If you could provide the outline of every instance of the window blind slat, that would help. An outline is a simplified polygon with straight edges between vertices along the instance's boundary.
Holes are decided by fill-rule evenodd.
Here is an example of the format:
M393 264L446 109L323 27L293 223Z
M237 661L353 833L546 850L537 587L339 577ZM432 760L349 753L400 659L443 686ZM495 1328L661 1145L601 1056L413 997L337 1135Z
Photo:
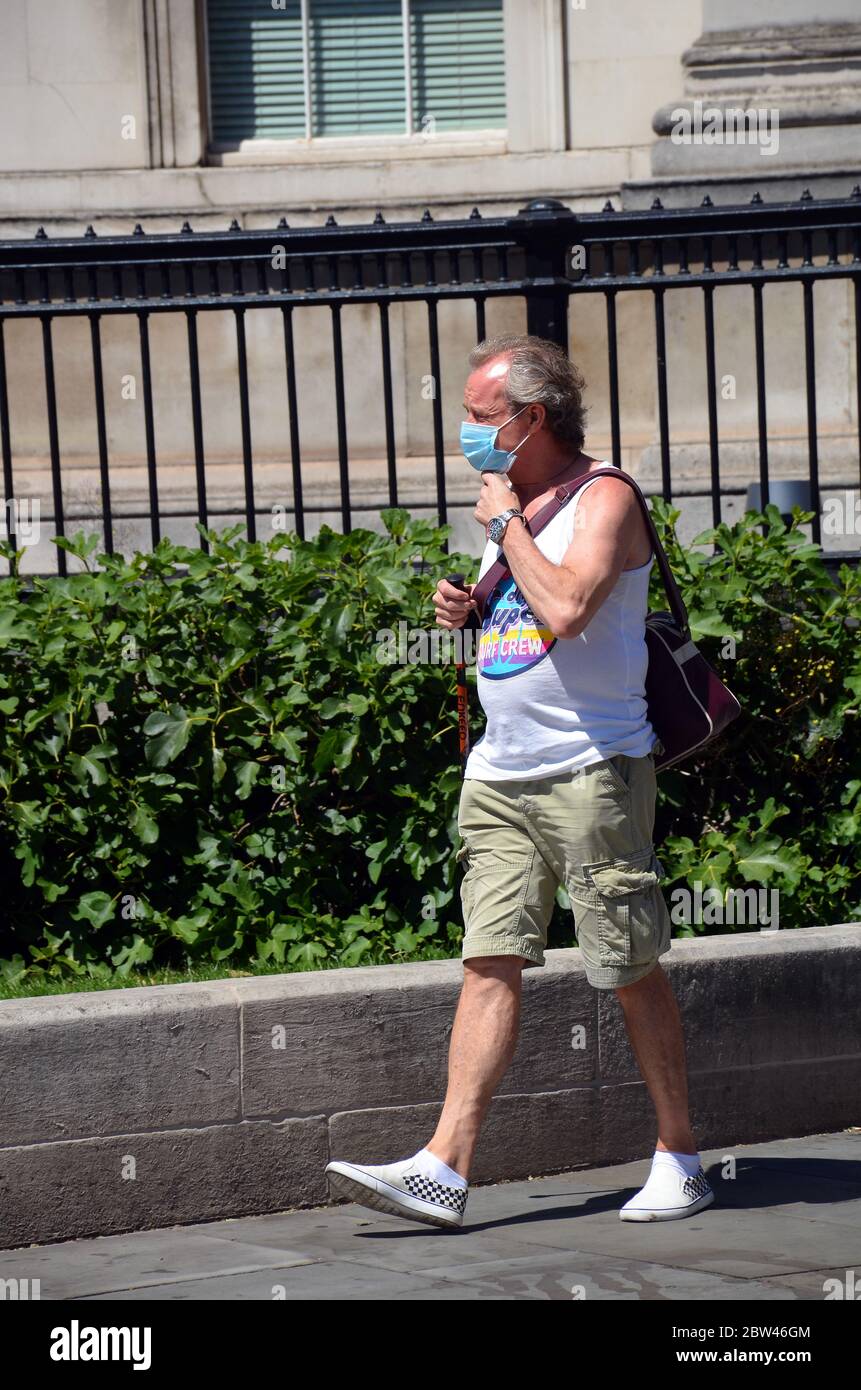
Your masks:
M403 133L405 117L405 76L403 67L401 0L373 0L358 5L351 0L316 0L310 6L311 100L314 133L323 136L369 133Z
M418 129L432 118L436 130L504 127L506 123L502 0L411 0L411 49L415 120Z
M295 138L305 136L305 103L300 0L289 0L284 9L273 9L270 0L207 0L210 90L213 138L228 144L248 138ZM312 134L319 136L404 133L406 109L401 0L309 0L309 67ZM425 129L431 117L436 129L492 128L505 126L505 98L502 0L410 0L410 46L415 130Z
M305 135L304 93L300 0L290 0L285 9L273 9L270 0L208 0L209 74L213 139L229 144L247 138L299 138Z

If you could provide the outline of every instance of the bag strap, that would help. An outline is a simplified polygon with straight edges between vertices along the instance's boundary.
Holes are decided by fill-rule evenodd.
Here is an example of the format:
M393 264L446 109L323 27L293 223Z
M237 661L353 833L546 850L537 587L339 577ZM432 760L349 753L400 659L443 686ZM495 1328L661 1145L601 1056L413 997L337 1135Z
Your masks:
M551 500L534 516L525 522L526 528L534 539L568 502L585 480L586 474L581 479L577 479L566 485L560 486ZM503 552L473 589L472 598L477 602L479 615L483 617L484 604L498 582L511 573Z
M525 524L534 539L587 482L598 476L613 476L623 478L633 489L646 522L671 612L686 638L690 637L688 613L659 537L644 495L633 478L614 464L581 475L575 479L558 487L552 499ZM477 602L479 615L483 617L483 610L487 599L498 583L511 572L503 553L473 589L472 596Z

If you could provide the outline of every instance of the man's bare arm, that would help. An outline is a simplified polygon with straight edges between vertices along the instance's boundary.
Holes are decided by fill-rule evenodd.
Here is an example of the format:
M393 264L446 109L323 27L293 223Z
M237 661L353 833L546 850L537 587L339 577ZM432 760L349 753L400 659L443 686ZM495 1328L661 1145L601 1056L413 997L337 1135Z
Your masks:
M591 486L578 505L574 537L559 565L547 560L521 522L514 518L507 526L503 543L504 552L514 578L534 613L545 622L556 637L574 639L584 630L616 584L638 534L639 506L629 484L608 477Z

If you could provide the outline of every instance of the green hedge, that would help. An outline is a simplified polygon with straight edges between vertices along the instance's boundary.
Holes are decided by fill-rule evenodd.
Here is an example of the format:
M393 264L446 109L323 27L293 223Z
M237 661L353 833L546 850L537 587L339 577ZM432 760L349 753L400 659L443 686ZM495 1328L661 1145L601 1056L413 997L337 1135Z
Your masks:
M166 543L129 561L95 554L96 538L61 542L88 566L64 579L0 580L0 869L3 885L0 968L11 982L36 974L92 976L195 961L274 964L293 969L457 956L462 927L453 853L459 785L453 667L449 664L388 664L379 659L381 630L434 628L430 595L441 573L475 566L441 548L446 531L393 509L383 514L388 533L323 531L308 542L284 535L250 545L234 530L208 533L209 554ZM696 538L719 545L716 556L678 547L671 528L678 514L658 500L652 505L693 620L693 632L744 705L745 714L708 756L661 775L658 826L668 894L674 882L780 887L782 927L861 918L857 846L861 808L859 574L843 565L836 586L796 524L786 532L775 508ZM550 944L574 942L563 890ZM481 734L480 711L473 696L474 738ZM666 606L656 582L652 606Z

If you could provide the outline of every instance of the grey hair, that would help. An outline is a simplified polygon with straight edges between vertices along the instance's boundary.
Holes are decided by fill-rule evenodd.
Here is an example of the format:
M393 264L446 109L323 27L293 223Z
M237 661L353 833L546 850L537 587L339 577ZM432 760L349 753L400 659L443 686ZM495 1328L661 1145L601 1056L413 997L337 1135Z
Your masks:
M548 428L557 439L581 450L585 441L585 424L587 409L583 402L584 378L561 347L550 340L531 334L507 334L483 340L469 353L468 362L473 370L500 356L510 357L510 366L504 382L505 399L513 409L532 403L545 405Z

